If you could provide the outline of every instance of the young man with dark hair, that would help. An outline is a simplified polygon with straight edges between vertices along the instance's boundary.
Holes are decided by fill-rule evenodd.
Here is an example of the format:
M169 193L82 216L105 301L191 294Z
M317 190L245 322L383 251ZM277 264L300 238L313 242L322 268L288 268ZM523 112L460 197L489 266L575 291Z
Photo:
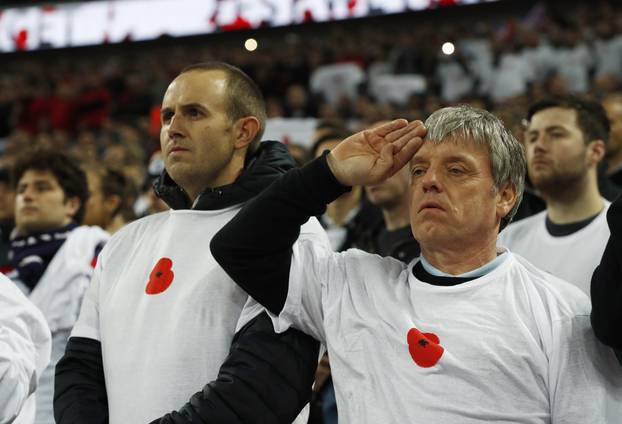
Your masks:
M606 213L610 203L599 193L598 180L599 168L603 161L609 133L609 124L604 109L598 102L574 97L541 100L530 107L527 114L528 123L524 139L530 180L546 203L546 210L510 225L499 235L499 243L524 257L539 267L574 284L589 295L591 276L603 253L609 234L606 219Z
M95 225L100 227L112 235L128 222L125 216L128 208L128 185L129 183L123 174L105 166L89 166L84 169L86 172L90 195L86 204L86 210L84 220L84 225Z
M84 205L88 197L87 181L85 175L76 162L63 153L47 150L36 150L23 154L16 162L13 168L13 180L16 194L15 203L15 228L11 237L10 264L13 269L7 274L43 313L52 333L52 351L51 362L42 375L37 393L37 412L36 423L49 424L53 419L52 405L54 384L54 367L64 352L69 334L77 318L82 299L91 277L96 257L109 235L99 228L80 225L84 214Z
M214 234L248 202L294 164L283 144L269 141L258 143L265 126L263 101L252 81L236 68L222 63L206 63L186 68L167 88L162 103L160 140L165 169L154 187L158 196L168 203L172 210L151 215L128 224L114 235L102 252L64 357L58 365L55 398L56 423L162 423L291 423L310 398L313 373L317 364L318 345L315 340L297 331L276 335L267 314L242 314L248 296L237 287L204 248ZM311 220L300 233L314 235L328 243L318 221ZM234 104L240 99L251 107L247 110Z

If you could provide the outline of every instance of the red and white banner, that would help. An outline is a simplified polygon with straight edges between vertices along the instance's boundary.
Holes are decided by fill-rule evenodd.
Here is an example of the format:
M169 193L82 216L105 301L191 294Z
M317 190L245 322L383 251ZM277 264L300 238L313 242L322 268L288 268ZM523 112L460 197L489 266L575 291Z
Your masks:
M178 37L241 29L294 25L307 22L322 22L406 12L448 6L489 2L498 0L123 0L64 3L52 6L18 7L0 10L0 52L26 51L47 48L59 48L131 41L152 40L162 36Z

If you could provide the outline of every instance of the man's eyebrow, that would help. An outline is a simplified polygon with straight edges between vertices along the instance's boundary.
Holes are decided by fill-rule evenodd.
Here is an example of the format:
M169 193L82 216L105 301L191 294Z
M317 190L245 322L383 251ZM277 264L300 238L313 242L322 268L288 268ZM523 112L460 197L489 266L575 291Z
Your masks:
M455 154L446 158L445 161L446 163L451 162L461 162L470 163L472 162L472 158L470 156L461 154Z
M180 105L182 109L197 108L203 110L207 110L207 108L201 104L199 103L187 103L187 104Z
M545 128L545 131L560 130L565 130L567 129L563 126L559 125L552 125Z
M428 161L429 160L424 157L418 156L420 157L416 156L411 159L410 164L411 166L417 164L428 162Z
M561 130L566 130L566 128L560 125L558 125L554 124L556 125L551 125L546 127L543 129L544 131ZM539 132L539 130L537 129L528 129L526 132L529 134L531 134Z

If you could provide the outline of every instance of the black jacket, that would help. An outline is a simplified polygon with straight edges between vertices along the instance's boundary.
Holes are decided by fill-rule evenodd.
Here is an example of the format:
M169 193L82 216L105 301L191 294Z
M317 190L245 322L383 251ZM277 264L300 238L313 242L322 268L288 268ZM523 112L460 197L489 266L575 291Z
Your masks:
M611 204L607 214L607 218L611 234L600 263L593 273L591 284L592 313L591 318L593 328L597 337L604 343L616 349L618 353L618 357L622 359L622 234L622 197Z
M311 397L311 388L318 357L319 342L293 329L281 334L275 334L268 316L264 313L252 320L235 335L229 354L219 371L218 377L189 399L180 409L152 422L161 424L211 423L291 423ZM74 337L69 339L65 354L56 367L54 410L56 422L62 424L104 424L108 422L108 408L100 341ZM200 194L194 209L215 210L242 203L254 197L295 164L282 143L268 141L261 144L257 152L248 158L243 172L233 184L206 190ZM155 193L174 209L187 209L192 207L189 197L170 177L165 171L154 185Z

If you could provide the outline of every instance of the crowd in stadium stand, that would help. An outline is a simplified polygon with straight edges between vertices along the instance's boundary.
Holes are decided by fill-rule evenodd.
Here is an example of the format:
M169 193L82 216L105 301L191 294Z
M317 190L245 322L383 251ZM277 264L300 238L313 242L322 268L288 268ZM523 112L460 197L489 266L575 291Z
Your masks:
M242 49L239 42L222 37L213 41L165 43L118 51L114 54L69 52L54 55L53 59L20 57L9 61L0 71L0 147L3 153L0 165L10 164L14 153L32 145L48 145L71 152L84 162L101 161L124 173L140 189L148 178L149 158L158 147L159 103L169 81L187 64L212 59L222 60L240 66L258 83L266 99L269 117L308 117L343 122L352 129L390 117L424 118L439 106L466 102L495 111L511 128L518 129L527 104L545 94L579 93L599 97L622 87L622 11L608 3L599 3L597 7L579 4L562 13L539 4L518 18L501 17L482 19L474 23L469 19L454 18L451 25L443 26L443 15L427 20L413 19L412 24L375 24L325 25L322 30L267 34L258 51L251 53ZM455 55L441 54L441 46L446 40L455 43Z

